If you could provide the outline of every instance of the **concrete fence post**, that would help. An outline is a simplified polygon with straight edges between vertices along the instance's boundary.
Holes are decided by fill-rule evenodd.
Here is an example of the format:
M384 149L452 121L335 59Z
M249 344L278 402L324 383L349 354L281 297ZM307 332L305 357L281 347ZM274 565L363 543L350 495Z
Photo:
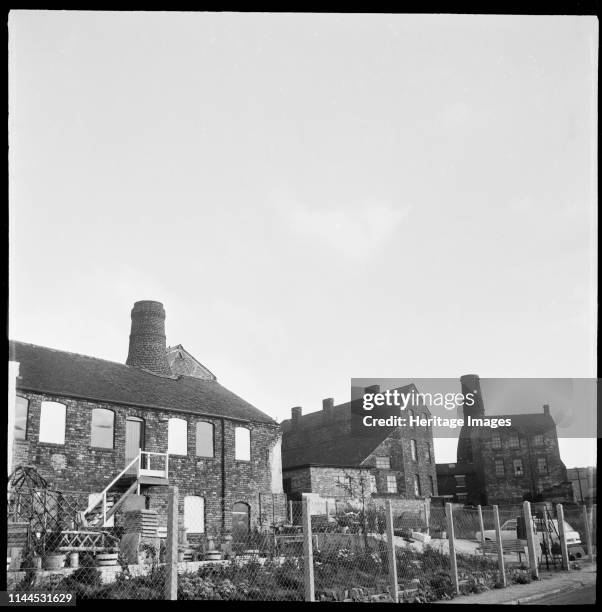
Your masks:
M536 552L536 542L533 527L533 522L530 502L524 500L523 507L523 513L528 545L528 552L532 578L539 579L538 558Z
M305 601L315 602L314 579L313 550L311 524L311 517L308 497L304 494L302 504L302 517L303 539L304 571Z
M593 562L592 538L591 534L591 530L587 507L584 504L583 509L583 518L585 529L586 544L587 554L590 562Z
M561 548L562 568L569 571L569 563L568 548L566 538L566 533L564 521L564 510L562 504L557 504L556 511L560 544Z
M425 499L424 502L425 519L426 529L426 534L430 536L430 504L429 500Z
M167 525L166 557L165 576L165 600L177 600L177 588L178 576L177 572L178 556L178 486L170 486L168 490Z
M293 501L291 500L290 499L288 503L289 509L289 520L291 525L294 524L293 513Z
M482 550L483 555L485 555L485 548L484 544L485 544L484 524L482 510L482 506L478 504L477 508L478 512L479 526L480 529Z
M391 500L386 500L386 525L387 541L389 564L389 575L391 595L394 603L398 603L398 581L397 576L394 531L392 508Z
M453 508L451 503L446 503L445 507L447 520L447 534L449 546L451 577L455 590L456 594L460 594L459 587L459 580L458 576L455 543L453 515Z
M494 504L493 509L493 514L497 547L498 551L498 563L500 574L500 581L505 588L507 585L504 562L504 556L502 535L500 525L498 506ZM484 534L483 536L483 543L484 541Z

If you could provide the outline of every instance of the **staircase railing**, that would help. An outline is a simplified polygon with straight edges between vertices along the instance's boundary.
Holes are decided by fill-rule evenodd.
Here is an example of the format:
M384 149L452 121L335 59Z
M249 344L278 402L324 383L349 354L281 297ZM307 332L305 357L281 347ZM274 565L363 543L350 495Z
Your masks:
M98 496L92 498L89 505L84 512L84 518L102 502L102 526L105 526L107 518L107 492L125 475L128 470L136 464L138 464L137 475L139 475L141 455L139 453L105 488Z
M107 485L103 491L96 496L92 498L87 508L83 513L84 518L92 512L102 502L102 527L106 526L106 521L117 509L123 500L125 496L129 495L135 488L139 487L139 481L141 476L147 476L164 478L168 478L168 454L145 451L141 450L123 470ZM110 490L135 464L136 466L136 482L127 490L119 501L107 513L107 494ZM163 469L152 469L151 461L153 457L157 457L160 456L164 458L164 465Z

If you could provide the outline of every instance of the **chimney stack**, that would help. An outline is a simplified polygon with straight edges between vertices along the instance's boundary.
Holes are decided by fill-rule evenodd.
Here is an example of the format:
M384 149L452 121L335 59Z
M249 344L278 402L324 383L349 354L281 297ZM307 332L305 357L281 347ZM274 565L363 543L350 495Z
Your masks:
M461 391L464 397L469 395L473 396L473 401L472 405L467 404L462 406L462 413L464 418L470 416L474 418L479 418L484 416L485 412L481 389L479 376L475 374L462 375L460 379L461 385Z
M544 404L543 407L543 409L544 415L549 416L550 416L550 408L548 404Z
M161 302L151 301L139 301L134 304L131 314L132 323L129 344L129 350L126 364L146 369L156 374L163 375L171 375L171 371L168 363L166 351L165 320L165 311Z
M326 398L322 400L323 414L326 420L331 420L333 416L333 412L334 402L333 398Z
M380 387L379 383L374 385L366 386L364 392L366 393L370 393L379 394L380 392Z
M291 416L292 424L293 426L297 426L302 415L302 407L299 406L291 408Z

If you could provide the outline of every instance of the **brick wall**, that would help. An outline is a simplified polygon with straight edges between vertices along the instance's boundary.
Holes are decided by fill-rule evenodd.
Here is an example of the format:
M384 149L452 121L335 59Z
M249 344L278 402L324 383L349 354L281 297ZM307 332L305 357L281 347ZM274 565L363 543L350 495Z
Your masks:
M145 450L164 453L167 449L168 419L172 417L185 418L188 424L188 452L186 456L169 455L169 482L179 487L180 503L180 520L183 521L184 496L197 495L205 498L205 530L216 532L220 529L231 529L231 509L234 502L242 501L249 504L251 525L266 524L259 511L282 522L285 518L286 507L284 494L275 495L272 508L272 476L270 466L270 449L276 445L280 437L279 427L275 424L253 423L243 424L251 430L251 461L239 461L235 459L234 438L235 427L242 424L230 420L96 402L17 390L18 395L29 399L27 440L15 441L14 454L15 467L19 464L35 465L42 476L59 489L66 491L100 492L125 466L125 426L127 417L143 418L145 425ZM39 442L40 408L42 400L61 402L66 405L65 445L60 445ZM91 443L91 414L93 408L104 408L114 411L114 449L92 448ZM215 457L196 457L196 424L199 420L214 424L214 441ZM149 497L150 507L160 511L160 524L165 525L166 487L142 487L141 493ZM225 496L223 509L221 500Z
M481 503L494 504L520 503L527 495L534 499L545 490L567 480L566 468L560 457L556 429L543 432L543 443L538 445L534 441L534 436L519 432L519 446L515 448L510 445L510 432L502 431L500 448L495 448L490 435L478 433L472 436L473 450L475 457L475 465L478 469L478 478L471 488L481 485L485 497ZM522 460L523 476L516 476L514 472L514 460ZM504 476L495 473L496 460L504 461ZM546 470L542 472L538 468L538 458L546 459Z

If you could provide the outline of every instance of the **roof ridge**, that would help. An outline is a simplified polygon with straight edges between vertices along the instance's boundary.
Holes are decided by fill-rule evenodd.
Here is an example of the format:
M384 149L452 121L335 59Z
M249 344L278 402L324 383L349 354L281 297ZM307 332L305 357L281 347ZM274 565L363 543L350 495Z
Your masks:
M43 349L54 352L63 353L80 357L102 361L122 366L133 369L140 370L151 373L149 370L135 366L131 366L123 362L119 362L100 357L75 352L46 346L17 340L9 340L9 344L19 344L26 345L31 347Z

